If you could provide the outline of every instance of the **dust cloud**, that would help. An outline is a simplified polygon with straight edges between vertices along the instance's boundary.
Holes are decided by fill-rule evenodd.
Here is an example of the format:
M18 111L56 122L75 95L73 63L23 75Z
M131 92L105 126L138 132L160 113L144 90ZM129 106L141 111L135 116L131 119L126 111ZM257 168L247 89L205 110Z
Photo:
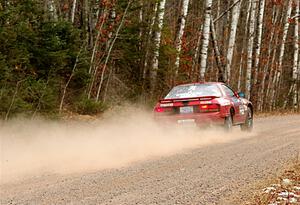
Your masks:
M238 139L248 136L237 130L229 134L216 130L205 130L205 131L190 127L178 128L180 127L171 127L165 128L154 121L151 114L143 111L130 110L121 112L116 115L109 116L101 120L95 120L91 122L80 122L76 121L60 122L41 120L15 119L5 123L0 124L0 184L22 179L33 176L37 176L49 173L62 174L77 173L81 172L123 167L135 162L173 154L189 149L214 143L223 143Z

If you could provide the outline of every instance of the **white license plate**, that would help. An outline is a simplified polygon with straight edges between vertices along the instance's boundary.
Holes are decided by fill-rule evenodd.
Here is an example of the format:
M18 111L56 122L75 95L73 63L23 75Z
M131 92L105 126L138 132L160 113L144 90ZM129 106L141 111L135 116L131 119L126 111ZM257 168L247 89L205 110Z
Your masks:
M180 124L191 124L189 123L194 124L195 123L195 119L182 119L177 121L179 125Z
M187 106L185 107L180 107L180 113L183 114L193 113L193 107L191 106Z

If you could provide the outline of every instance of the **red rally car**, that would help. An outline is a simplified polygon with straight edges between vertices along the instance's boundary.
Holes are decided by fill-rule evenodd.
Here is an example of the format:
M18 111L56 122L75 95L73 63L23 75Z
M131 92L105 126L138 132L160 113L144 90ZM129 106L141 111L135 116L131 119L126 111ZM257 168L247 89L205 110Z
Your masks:
M200 127L210 124L217 125L222 125L225 129L229 130L235 125L240 125L243 131L251 131L253 127L253 106L251 102L245 98L245 94L241 92L239 93L235 92L227 85L223 83L209 82L199 83L185 84L176 86L161 100L157 103L154 109L155 118L159 121L170 122L181 124L194 124Z

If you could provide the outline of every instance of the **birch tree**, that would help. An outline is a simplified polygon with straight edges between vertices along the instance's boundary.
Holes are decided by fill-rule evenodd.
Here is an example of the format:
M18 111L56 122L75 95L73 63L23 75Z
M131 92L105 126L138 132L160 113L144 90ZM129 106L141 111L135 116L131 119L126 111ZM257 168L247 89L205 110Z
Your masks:
M198 71L196 71L198 66L199 56L199 51L201 44L201 39L203 31L203 25L201 25L201 26L198 33L197 37L197 41L196 46L194 49L193 59L192 66L191 75L190 79L192 80L196 80L196 77L193 75Z
M299 44L298 46L299 40L299 27L298 23L299 7L299 0L295 0L296 5L295 10L295 15L294 19L295 19L294 38L294 56L293 60L292 79L292 83L289 90L288 94L284 103L284 109L285 109L288 103L290 94L292 94L293 98L293 106L294 110L296 110L298 106L297 107L298 96L297 85L298 71L298 67L299 49Z
M57 9L55 0L46 0L45 7L46 7L45 11L46 15L48 13L50 14L50 18L56 21L58 18Z
M205 9L205 18L203 28L203 37L201 53L200 70L200 79L201 81L205 81L205 74L207 65L208 47L209 46L210 28L212 7L212 0L206 0Z
M263 31L263 22L264 16L265 4L265 0L260 0L258 16L258 27L257 32L258 30L257 39L257 43L255 55L254 72L254 79L253 84L256 85L257 81L258 72L258 68L260 59L261 47L261 43Z
M229 83L231 75L231 70L233 54L236 38L236 34L238 22L239 21L240 11L241 0L235 0L234 5L235 5L232 10L232 20L231 24L230 35L229 39L227 55L226 59L227 59L225 75L225 82Z
M132 2L133 1L129 0L127 5L120 23L117 29L114 37L111 43L110 42L110 47L108 48L107 55L105 59L103 67L100 78L100 82L98 86L96 97L96 101L100 101L99 100L100 93L103 85L105 70L106 72L108 62L110 58L112 50L117 39L119 35L119 33L124 24L126 16L127 16L128 9L129 9Z
M181 14L179 18L179 27L178 31L176 35L175 45L176 51L175 69L174 78L176 80L178 73L180 62L180 55L182 47L182 39L184 32L186 22L186 18L188 11L189 4L189 0L183 0L182 5Z
M276 31L276 26L280 13L279 14L279 9L275 7L273 7L272 23L271 36L269 42L270 42L268 46L268 54L267 58L268 62L266 64L263 69L263 73L261 81L261 84L259 88L258 94L258 98L257 109L262 112L264 100L265 95L266 97L269 95L265 94L266 81L267 71L269 76L269 84L271 81L272 69L274 66L273 64L275 60L275 58L277 51L277 47L273 48L273 46L278 44L278 37L279 39L278 31ZM271 57L273 51L273 55L272 60L271 59L270 61ZM272 68L268 72L268 70L269 68L270 67Z
M249 21L251 10L251 1L248 2L248 3L246 19L245 27L244 38L243 36L242 46L243 44L241 55L239 66L239 70L238 85L238 90L241 90L242 78L243 74L242 70L244 62L244 56L246 48L247 43L248 27Z
M73 0L72 8L71 17L71 22L74 23L75 14L76 8L77 0Z
M284 27L283 31L282 40L281 44L279 57L278 64L278 69L274 79L273 88L271 98L271 104L273 108L275 105L275 95L276 89L278 89L279 84L282 72L282 67L283 59L285 52L285 45L289 28L290 23L289 21L291 16L292 6L292 0L289 0L286 14L285 19Z
M49 10L53 19L56 20L58 19L57 10L56 4L55 0L50 0L49 3Z
M276 78L276 84L278 83L281 76L282 71L282 67L283 59L285 52L285 45L289 28L290 23L289 21L291 16L292 6L292 0L289 0L287 11L285 19L285 23L283 33L281 47L279 57L279 66Z
M212 42L214 50L214 54L215 56L216 62L218 69L217 80L220 82L224 82L225 76L224 67L225 67L221 58L221 54L218 43L216 31L214 25L213 19L211 19L211 34Z
M246 95L249 100L251 96L251 88L252 70L252 63L253 57L252 59L253 53L253 49L255 33L256 17L255 19L256 15L257 0L252 0L251 4L251 14L249 28L249 32L248 49L247 62L246 81Z
M147 40L145 48L146 51L145 52L144 62L143 69L143 79L145 82L147 70L148 65L149 49L152 37L153 32L153 28L155 23L156 16L158 8L158 2L156 2L154 8L151 20L149 27L148 36L147 35Z
M159 4L157 22L157 31L155 32L154 45L154 53L152 61L152 68L150 72L150 82L151 90L151 94L152 96L157 82L157 75L159 62L159 52L161 41L161 37L164 20L164 19L166 0L161 0Z
M295 110L298 108L298 98L297 79L299 74L298 71L299 49L299 10L299 0L294 0L296 1L295 16L295 20L294 39L294 54L293 69L292 78L293 82L292 86L293 94L293 106Z

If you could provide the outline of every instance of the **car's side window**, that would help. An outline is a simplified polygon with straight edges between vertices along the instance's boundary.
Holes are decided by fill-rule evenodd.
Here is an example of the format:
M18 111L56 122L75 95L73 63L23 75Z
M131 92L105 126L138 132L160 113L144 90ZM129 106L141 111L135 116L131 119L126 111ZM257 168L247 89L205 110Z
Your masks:
M235 95L234 91L228 87L224 85L222 85L222 87L227 96L229 96L234 97Z

